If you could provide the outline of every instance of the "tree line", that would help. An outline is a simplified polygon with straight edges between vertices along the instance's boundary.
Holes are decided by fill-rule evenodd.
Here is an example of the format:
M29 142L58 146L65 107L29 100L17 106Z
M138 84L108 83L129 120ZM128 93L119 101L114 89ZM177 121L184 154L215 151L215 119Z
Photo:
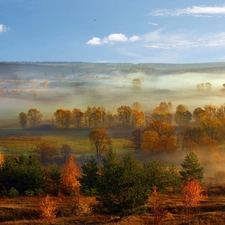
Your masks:
M112 142L106 131L107 128L114 127L122 127L134 129L132 133L132 146L137 150L148 153L165 151L169 152L177 149L188 150L197 150L205 148L214 150L219 148L218 145L223 142L225 135L225 105L218 107L210 105L204 106L204 109L198 107L194 109L193 114L188 110L186 106L181 104L177 106L175 112L173 110L172 102L162 102L155 108L151 114L147 114L141 111L141 106L139 102L134 102L132 106L120 106L115 114L106 111L105 107L90 107L89 105L83 113L80 109L74 108L71 112L70 110L58 109L54 114L54 118L51 120L53 125L62 129L68 129L72 127L79 128L90 128L94 131L88 136L95 147L97 155L101 155L105 150L110 148ZM40 123L43 115L36 109L30 109L27 114L22 111L19 116L20 125L25 128L28 127L28 122L32 128L33 127Z

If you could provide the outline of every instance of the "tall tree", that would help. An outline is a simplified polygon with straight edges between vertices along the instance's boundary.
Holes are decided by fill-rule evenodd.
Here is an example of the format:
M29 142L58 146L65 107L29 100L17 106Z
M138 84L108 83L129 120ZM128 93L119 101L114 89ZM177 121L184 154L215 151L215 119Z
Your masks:
M26 128L27 127L28 119L27 114L23 112L22 111L19 115L19 122L22 128Z
M36 126L39 122L40 123L43 116L37 109L33 108L29 109L29 110L27 114L27 118L29 122L32 126Z
M99 129L95 129L90 132L89 137L91 143L95 148L97 158L98 157L102 155L104 151L105 152L108 151L111 147L112 142L106 130Z

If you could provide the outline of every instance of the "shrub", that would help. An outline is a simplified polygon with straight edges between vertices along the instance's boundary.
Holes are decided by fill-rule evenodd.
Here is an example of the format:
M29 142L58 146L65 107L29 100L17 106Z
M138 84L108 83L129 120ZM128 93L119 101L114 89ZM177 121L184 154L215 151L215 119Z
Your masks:
M25 195L29 197L33 197L35 194L33 190L30 189L25 191Z
M12 186L8 193L8 196L11 198L18 197L19 195L19 194L18 190L13 187Z
M47 195L41 203L39 210L40 212L40 217L43 218L55 218L56 216L57 211L57 207L55 206L55 202L51 200L49 195Z

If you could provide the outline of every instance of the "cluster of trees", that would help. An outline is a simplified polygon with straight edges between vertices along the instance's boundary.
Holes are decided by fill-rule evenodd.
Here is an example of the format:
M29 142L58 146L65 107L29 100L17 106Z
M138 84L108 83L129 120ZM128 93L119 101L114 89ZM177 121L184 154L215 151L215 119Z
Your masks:
M145 113L140 110L141 106L139 102L134 102L132 107L123 105L117 108L117 114L114 115L101 106L97 107L92 107L88 106L86 110L82 113L81 109L75 108L71 111L66 109L57 109L54 115L52 122L56 126L65 129L72 127L79 128L101 128L117 126L124 126L126 127L133 126L137 127L142 126L145 121ZM42 116L40 112L36 109L30 109L27 114L22 111L19 115L19 122L22 127L26 128L29 122L31 126L35 126L41 122Z
M122 215L131 214L141 209L147 202L149 198L149 194L155 189L160 192L167 192L169 191L180 192L183 186L193 181L201 183L203 179L203 167L199 164L196 153L191 152L185 157L180 170L173 165L169 166L159 161L150 161L143 164L137 160L130 154L125 155L122 159L118 157L114 151L110 150L104 159L102 164L98 163L92 155L81 167L82 171L80 172L72 156L69 156L65 164L60 168L55 164L44 165L34 156L18 156L20 157L9 156L1 163L0 172L0 190L2 195L19 193L17 194L32 196L36 194L44 194L57 195L62 192L65 195L77 195L81 194L94 196L101 202L104 207L105 212L114 213Z
M37 109L33 108L32 108L28 110L28 113L21 112L19 115L19 122L21 126L21 127L25 128L28 126L28 122L32 128L33 127L37 125L39 123L40 123L43 116Z
M160 105L155 108L145 126L138 128L132 132L133 140L133 144L136 149L148 152L171 151L178 148L184 150L198 150L206 148L213 149L217 149L219 143L223 142L225 135L225 106L216 107L211 105L206 105L203 109L199 107L195 109L192 114L184 105L178 105L174 114L168 109L169 103L166 108L166 103L160 103Z

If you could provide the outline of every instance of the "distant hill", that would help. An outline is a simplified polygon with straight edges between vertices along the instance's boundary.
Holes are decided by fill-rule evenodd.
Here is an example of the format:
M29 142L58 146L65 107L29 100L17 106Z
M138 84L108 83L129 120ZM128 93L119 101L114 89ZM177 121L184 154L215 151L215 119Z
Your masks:
M0 79L20 79L29 78L27 79L38 78L46 78L50 76L56 75L61 76L81 74L111 74L114 72L127 74L130 73L142 73L150 75L161 75L185 73L225 73L225 62L210 63L188 64L175 64L153 63L131 64L133 63L99 63L77 62L0 62Z

